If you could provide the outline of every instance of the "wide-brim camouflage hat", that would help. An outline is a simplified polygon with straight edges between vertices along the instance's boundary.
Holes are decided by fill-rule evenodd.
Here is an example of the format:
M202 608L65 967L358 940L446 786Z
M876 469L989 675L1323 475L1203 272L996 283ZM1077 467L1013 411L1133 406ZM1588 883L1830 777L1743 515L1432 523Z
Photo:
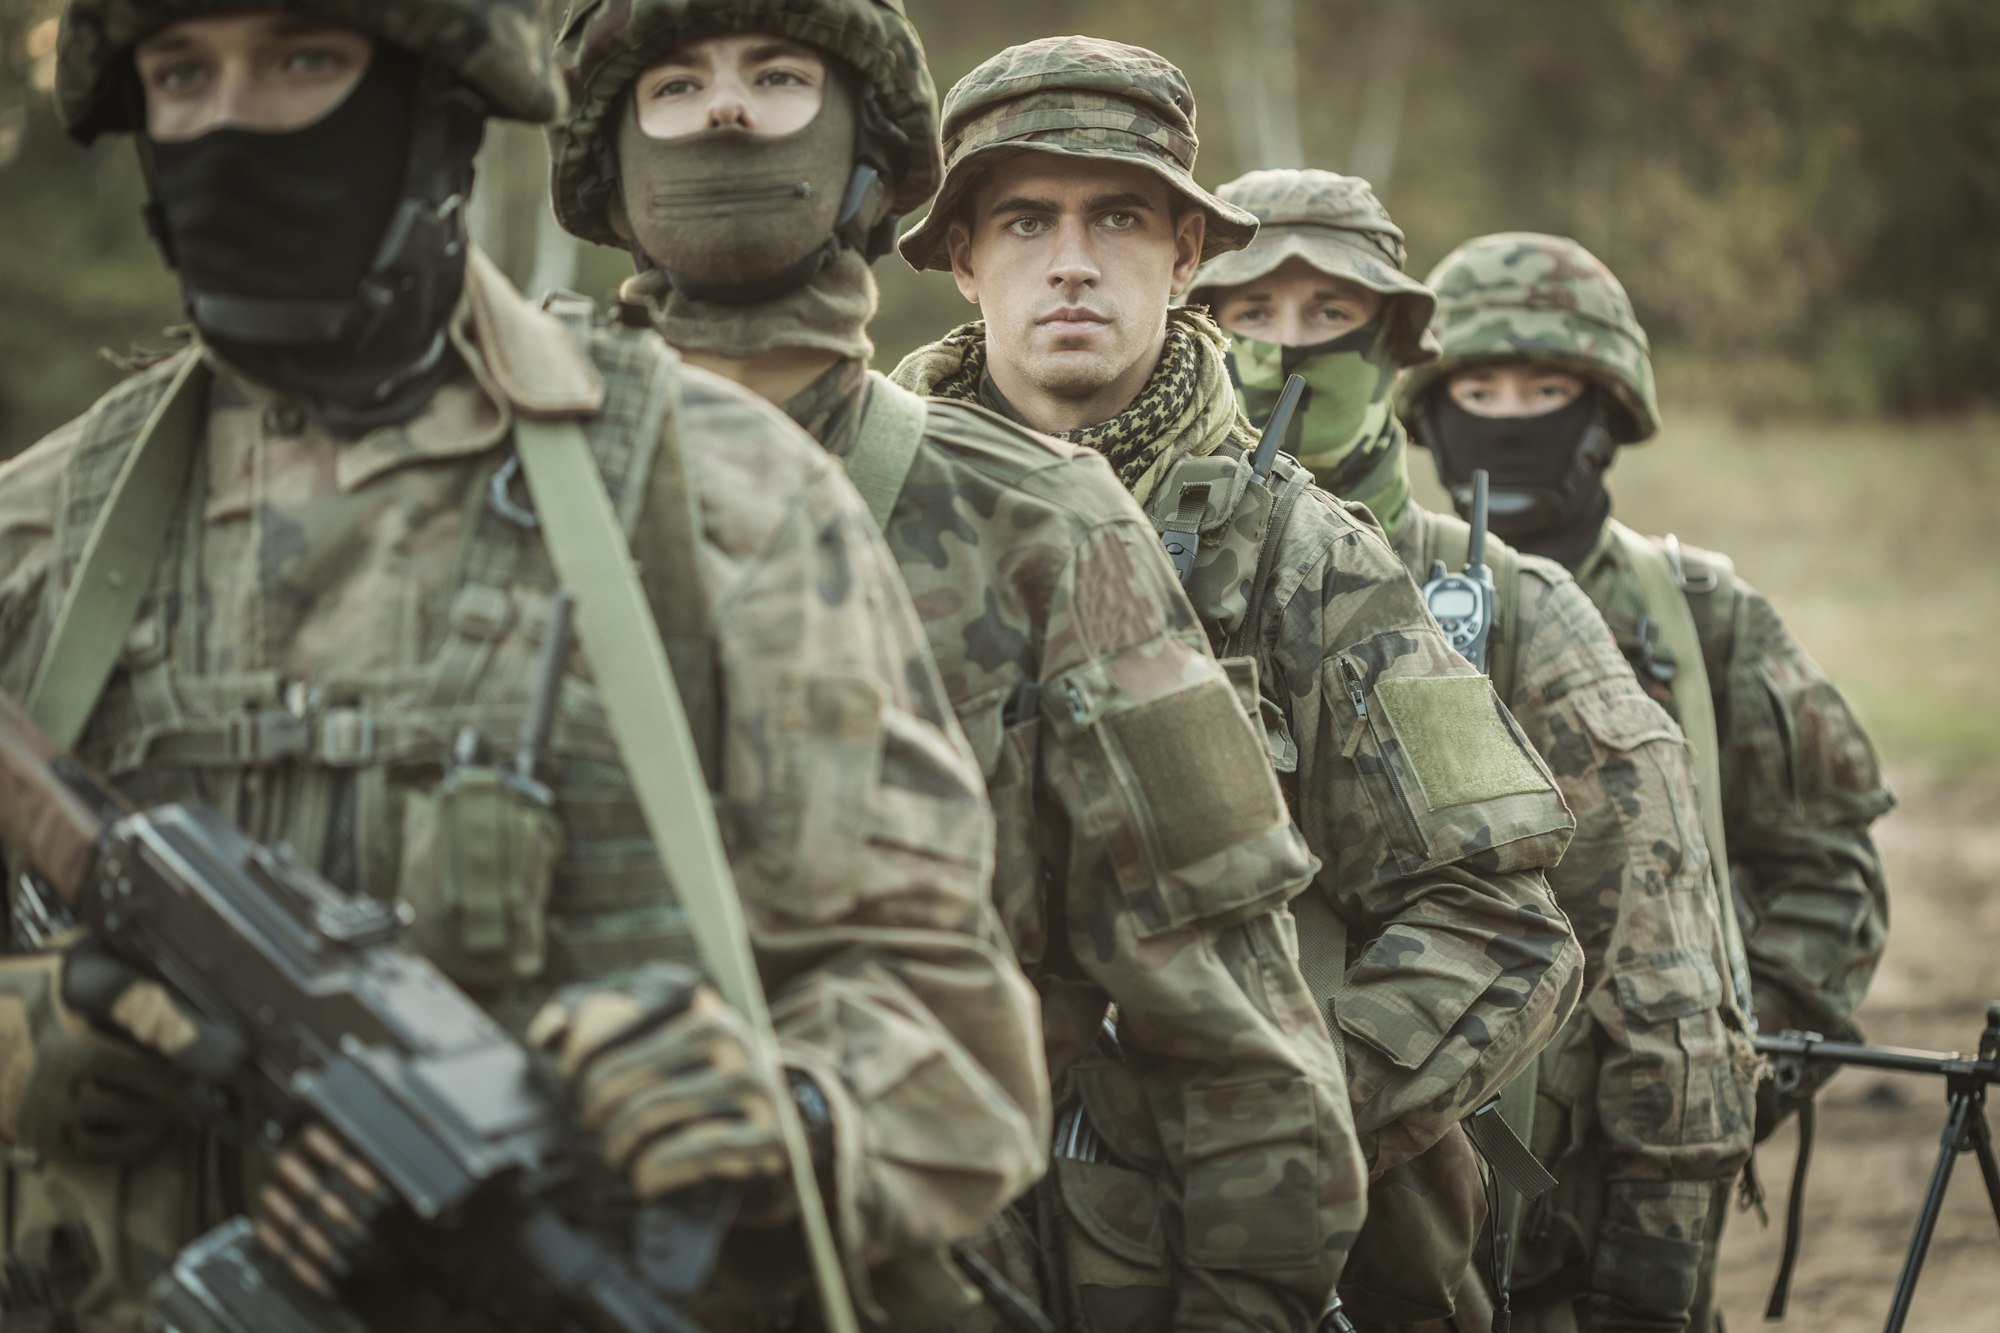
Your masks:
M1390 350L1398 366L1418 365L1436 359L1439 348L1429 329L1437 301L1430 288L1404 272L1405 238L1365 179L1312 169L1272 169L1251 172L1219 188L1218 196L1256 216L1261 227L1249 246L1205 262L1197 272L1186 299L1190 303L1212 303L1222 291L1264 278L1292 259L1299 258L1321 273L1348 279L1384 296L1391 312Z
M945 178L928 215L902 236L898 251L916 269L949 269L946 230L984 174L1006 158L1033 152L1128 163L1158 175L1178 196L1207 215L1202 260L1242 248L1257 234L1257 219L1199 186L1192 174L1198 151L1193 94L1183 73L1163 57L1146 49L1097 38L1066 35L1014 46L987 60L952 87L943 105Z
M563 96L553 74L549 41L538 0L67 0L60 19L55 93L65 127L86 144L102 133L135 132L143 128L143 107L134 84L119 96L119 79L130 75L132 48L174 23L189 19L268 11L300 15L365 32L444 64L484 98L492 115L537 123L554 120Z
M1432 327L1442 349L1439 360L1405 373L1397 388L1398 413L1411 423L1432 387L1456 372L1479 365L1527 360L1579 375L1605 389L1618 409L1608 424L1616 444L1642 443L1659 432L1661 419L1649 343L1625 289L1602 261L1573 239L1535 233L1500 233L1469 240L1439 262L1426 280L1439 300Z

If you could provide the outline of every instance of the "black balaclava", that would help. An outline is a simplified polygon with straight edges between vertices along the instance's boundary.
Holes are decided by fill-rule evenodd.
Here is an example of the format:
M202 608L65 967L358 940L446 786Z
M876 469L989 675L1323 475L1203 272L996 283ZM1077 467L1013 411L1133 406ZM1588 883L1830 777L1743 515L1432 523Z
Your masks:
M279 133L228 127L175 143L142 138L141 151L153 193L147 213L155 238L180 277L185 308L202 337L230 364L269 387L298 396L329 428L348 435L415 416L454 366L445 329L463 287L465 248L462 208L483 126L483 110L475 95L447 71L405 49L383 41L350 96L324 117L298 130Z
M1460 516L1471 516L1474 472L1483 468L1489 475L1489 525L1494 532L1517 547L1574 568L1594 548L1611 507L1602 477L1615 449L1604 421L1604 396L1593 385L1571 404L1534 417L1485 417L1461 408L1442 387L1430 394L1423 421L1423 434Z

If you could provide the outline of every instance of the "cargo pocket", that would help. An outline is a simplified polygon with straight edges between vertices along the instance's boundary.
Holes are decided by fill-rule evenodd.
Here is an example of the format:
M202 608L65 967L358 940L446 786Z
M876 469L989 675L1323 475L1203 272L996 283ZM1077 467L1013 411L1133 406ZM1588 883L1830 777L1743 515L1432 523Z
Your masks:
M1152 1333L1169 1325L1177 1301L1169 1273L1159 1185L1152 1175L1108 1161L1087 1162L1057 1156L1049 1179L1056 1191L1070 1303L1089 1333Z
M453 770L430 792L411 792L404 802L399 890L412 912L411 941L454 980L471 989L495 988L538 978L548 965L548 912L557 864L564 845L563 829L554 812L509 775L491 767L471 766Z
M1727 1033L1716 1012L1724 993L1721 977L1710 958L1693 950L1677 948L1655 953L1638 965L1619 972L1612 978L1620 1006L1633 1024L1650 1027L1670 1025L1679 1053L1678 1069L1663 1062L1646 1075L1666 1085L1675 1104L1684 1107L1680 1143L1702 1144L1721 1138L1736 1115L1722 1101L1723 1090L1730 1085L1735 1053L1727 1046Z
M1222 1087L1190 1089L1186 1094L1185 1190L1183 1217L1186 1257L1196 1267L1266 1271L1296 1268L1318 1261L1322 1239L1318 1228L1317 1124L1311 1089L1304 1079L1292 1079L1275 1096L1269 1079Z

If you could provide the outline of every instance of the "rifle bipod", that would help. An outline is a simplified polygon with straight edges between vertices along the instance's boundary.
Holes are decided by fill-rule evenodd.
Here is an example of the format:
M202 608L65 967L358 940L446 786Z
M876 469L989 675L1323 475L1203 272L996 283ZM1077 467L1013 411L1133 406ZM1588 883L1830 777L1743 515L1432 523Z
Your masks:
M1957 1159L1969 1153L1978 1161L1996 1223L2000 1227L2000 1162L1996 1162L1993 1133L1985 1115L1987 1088L2000 1083L2000 1003L1990 1003L1974 1061L1956 1054L1825 1041L1814 1033L1789 1032L1755 1039L1757 1050L1771 1059L1780 1092L1798 1087L1811 1061L1901 1073L1923 1074L1945 1078L1949 1107L1938 1156L1885 1324L1885 1333L1902 1333ZM1797 1227L1802 1216L1805 1169L1811 1150L1811 1119L1801 1116L1798 1160L1788 1210L1785 1252L1766 1318L1782 1318L1797 1247Z

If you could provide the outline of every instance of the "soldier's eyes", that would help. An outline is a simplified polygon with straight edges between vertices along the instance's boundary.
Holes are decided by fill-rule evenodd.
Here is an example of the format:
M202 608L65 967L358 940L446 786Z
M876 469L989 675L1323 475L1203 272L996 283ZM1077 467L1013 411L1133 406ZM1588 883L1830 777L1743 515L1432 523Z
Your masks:
M208 74L208 66L195 58L172 61L156 67L151 71L148 81L152 87L165 93L182 94L193 91L204 82Z
M1123 212L1115 212L1104 215L1103 224L1111 229L1118 230L1130 229L1138 224L1138 218L1134 214Z
M659 80L652 88L650 96L654 98L684 96L699 90L699 83L689 76L671 76Z
M811 81L803 75L795 71L787 69L774 69L765 72L758 77L757 81L760 86L811 86Z
M1027 237L1039 234L1048 227L1045 221L1034 217L1020 217L1006 224L1006 229L1018 236Z

